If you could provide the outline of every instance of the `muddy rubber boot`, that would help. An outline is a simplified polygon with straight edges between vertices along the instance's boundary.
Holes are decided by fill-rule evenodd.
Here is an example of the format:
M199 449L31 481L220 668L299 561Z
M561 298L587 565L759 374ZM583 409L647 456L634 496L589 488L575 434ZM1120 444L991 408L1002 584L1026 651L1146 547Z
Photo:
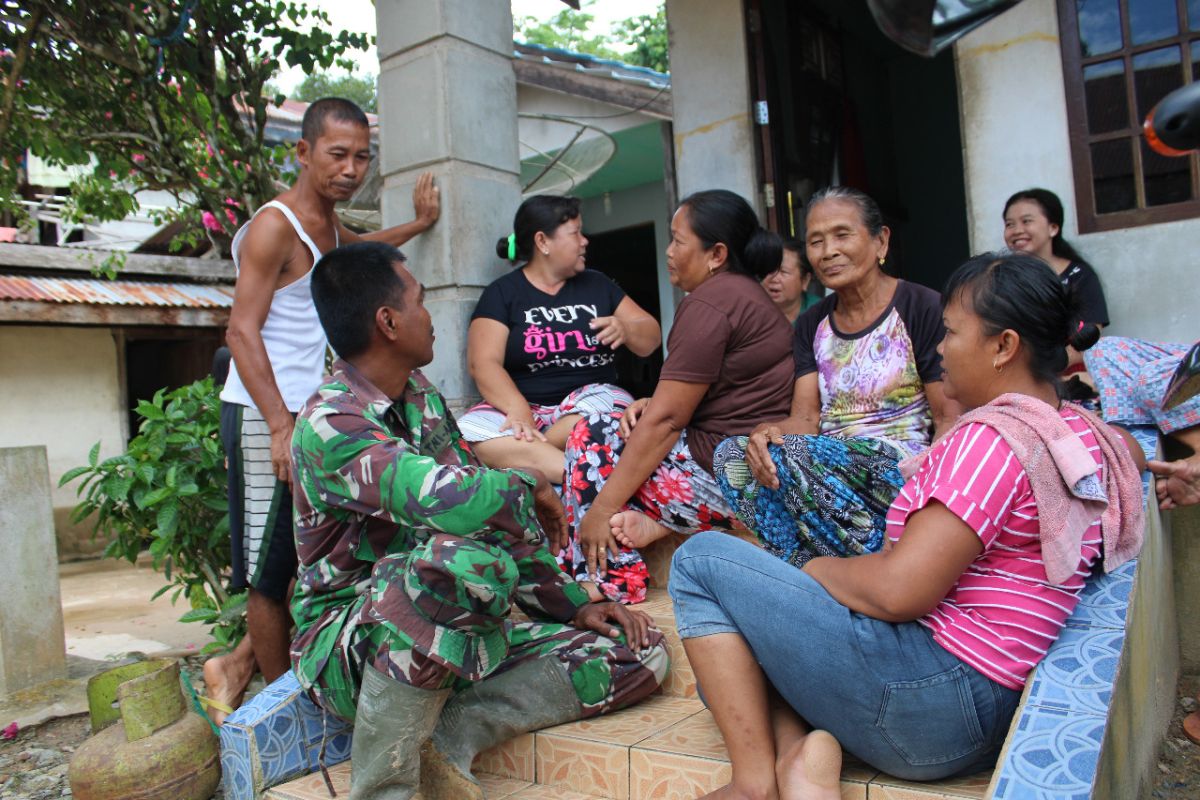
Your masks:
M422 752L421 789L423 800L484 800L483 790L471 772L472 763L479 753L523 733L580 719L582 707L565 668L557 658L545 656L478 683L457 695L447 703L435 730Z
M451 690L426 690L413 687L390 678L368 665L365 669L361 686L351 747L351 779L350 800L408 800L414 796L420 783L420 754L422 746L434 729Z

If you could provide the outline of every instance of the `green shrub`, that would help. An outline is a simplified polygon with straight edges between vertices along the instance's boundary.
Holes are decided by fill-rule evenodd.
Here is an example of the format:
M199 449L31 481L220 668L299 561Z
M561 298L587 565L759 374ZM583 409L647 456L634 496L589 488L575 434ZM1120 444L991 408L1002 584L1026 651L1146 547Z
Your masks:
M224 456L219 436L219 397L211 377L169 392L158 390L151 401L141 400L135 411L142 421L125 454L99 461L100 442L91 448L87 465L71 469L60 479L60 485L82 478L76 494L84 498L72 511L72 523L95 515L94 534L112 538L103 555L135 562L142 550L148 550L155 570L161 571L168 582L154 595L155 599L174 588L173 603L184 593L191 607L180 621L209 623L215 642L206 646L207 653L234 646L244 633L245 593L228 594L222 580L231 565Z

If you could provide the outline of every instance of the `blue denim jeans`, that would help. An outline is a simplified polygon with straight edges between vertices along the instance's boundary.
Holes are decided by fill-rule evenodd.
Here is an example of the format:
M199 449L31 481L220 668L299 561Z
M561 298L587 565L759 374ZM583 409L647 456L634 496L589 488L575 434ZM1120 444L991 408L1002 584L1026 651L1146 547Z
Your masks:
M728 534L711 532L694 534L674 555L669 588L679 633L685 639L721 633L738 633L745 639L772 685L794 710L812 726L831 732L846 750L876 768L905 780L927 780L969 774L994 766L1021 694L993 681L944 650L919 623L889 623L855 613L838 603L808 574ZM721 688L701 686L700 690L711 696Z

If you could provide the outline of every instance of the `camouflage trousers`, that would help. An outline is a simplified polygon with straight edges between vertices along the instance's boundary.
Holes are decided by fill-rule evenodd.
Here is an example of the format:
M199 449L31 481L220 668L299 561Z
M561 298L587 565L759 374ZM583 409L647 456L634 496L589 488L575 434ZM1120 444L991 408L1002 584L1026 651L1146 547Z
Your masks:
M410 576L400 574L409 566L405 554L382 558L374 566L369 591L348 608L346 619L335 646L311 691L315 701L328 711L351 722L355 718L358 690L365 665L370 665L398 681L423 689L467 689L474 682L440 661L425 655L415 645L426 634L410 625L411 618L400 614L386 619L369 611L373 608L388 608L390 598ZM626 645L623 632L616 639L561 623L505 620L509 606L504 604L503 617L493 620L503 635L505 649L487 669L486 676L500 674L520 664L538 658L556 658L563 664L582 706L583 719L636 704L658 688L666 676L670 661L661 631L650 630L651 645L636 653ZM445 593L447 582L461 579L448 572L431 577L427 564L421 579L441 582L439 593Z

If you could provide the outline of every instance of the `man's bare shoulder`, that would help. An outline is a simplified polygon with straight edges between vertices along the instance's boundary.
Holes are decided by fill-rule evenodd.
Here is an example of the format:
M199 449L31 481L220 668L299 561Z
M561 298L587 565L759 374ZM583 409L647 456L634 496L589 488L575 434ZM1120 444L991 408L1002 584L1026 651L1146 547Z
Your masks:
M284 270L291 257L299 239L292 225L280 210L273 207L267 207L262 210L251 220L238 245L239 271L264 271L276 274Z

